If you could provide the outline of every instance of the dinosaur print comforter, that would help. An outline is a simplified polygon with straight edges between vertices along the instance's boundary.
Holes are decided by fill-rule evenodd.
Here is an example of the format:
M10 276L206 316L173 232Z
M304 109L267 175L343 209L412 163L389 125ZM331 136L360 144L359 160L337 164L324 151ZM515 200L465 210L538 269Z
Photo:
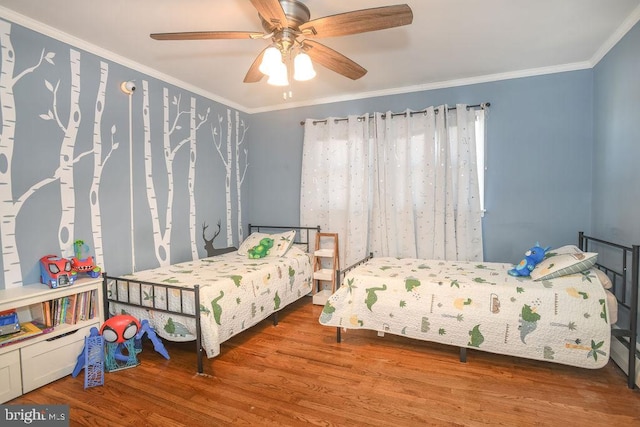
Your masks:
M340 288L329 298L320 315L320 324L328 326L374 330L418 339L502 354L595 369L605 366L608 360L611 333L605 292L595 273L590 270L550 280L536 282L529 278L513 277L507 274L512 264L387 258L374 258L347 273Z
M267 257L260 259L251 259L233 252L213 257L138 272L124 278L133 280L192 288L196 284L200 285L201 326L203 346L209 359L220 354L220 344L240 332L249 328L287 305L308 294L312 288L312 269L309 255L293 246L284 257ZM128 313L140 319L147 319L158 335L171 341L190 341L196 339L195 319L165 312L115 303L111 303L110 311L117 314ZM182 292L183 302L179 290L170 288L167 294L158 286L130 282L131 303L152 307L152 299L155 299L156 308L180 312L181 304L185 313L194 314L194 296L192 292ZM126 281L111 282L109 292L114 293L116 285L121 294L126 293Z

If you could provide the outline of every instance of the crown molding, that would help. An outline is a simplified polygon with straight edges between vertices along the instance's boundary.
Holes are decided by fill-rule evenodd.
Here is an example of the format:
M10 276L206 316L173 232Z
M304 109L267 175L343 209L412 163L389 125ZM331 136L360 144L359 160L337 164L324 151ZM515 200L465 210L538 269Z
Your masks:
M330 97L318 99L307 102L289 103L282 105L275 105L251 109L247 111L250 114L261 113L279 110L302 107L306 107L331 103L351 101L361 99L387 96L417 92L485 83L528 77L559 73L593 68L590 61L584 61L568 64L507 72L460 79L429 83L375 91L347 94L336 97Z
M640 20L640 5L634 9L634 10L617 29L594 54L590 61L594 68L606 55Z

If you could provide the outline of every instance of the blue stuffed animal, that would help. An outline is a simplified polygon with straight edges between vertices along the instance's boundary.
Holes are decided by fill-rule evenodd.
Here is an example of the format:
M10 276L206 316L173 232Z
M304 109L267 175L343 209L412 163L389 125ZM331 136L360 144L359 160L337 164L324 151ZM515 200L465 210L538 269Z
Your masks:
M535 268L535 266L543 260L547 251L551 249L551 247L542 248L537 242L536 245L530 249L525 253L525 258L514 268L508 271L509 275L518 277L523 276L525 277L530 276L531 271Z

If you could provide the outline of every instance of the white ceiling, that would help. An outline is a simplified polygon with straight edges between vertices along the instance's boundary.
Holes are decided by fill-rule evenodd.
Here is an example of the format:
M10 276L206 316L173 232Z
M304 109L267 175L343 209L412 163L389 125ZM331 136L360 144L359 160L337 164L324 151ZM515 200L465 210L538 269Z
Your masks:
M592 67L640 18L640 0L404 0L413 9L414 19L412 25L375 32L318 40L354 60L369 71L363 78L353 81L316 65L318 75L314 80L290 86L293 97L285 102L282 89L268 85L265 78L260 83L245 84L242 79L255 57L269 42L260 40L154 41L148 35L153 32L203 31L263 31L257 13L248 0L0 0L0 16L125 65L250 113L327 102L405 92ZM402 0L302 0L311 9L311 19L354 10L402 3Z

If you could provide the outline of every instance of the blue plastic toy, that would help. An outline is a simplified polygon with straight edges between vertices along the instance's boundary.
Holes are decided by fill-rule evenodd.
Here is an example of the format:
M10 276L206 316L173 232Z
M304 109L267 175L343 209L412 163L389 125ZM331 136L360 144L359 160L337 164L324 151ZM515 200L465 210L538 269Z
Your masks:
M154 330L146 319L141 320L141 328L136 337L135 342L136 352L139 347L141 350L141 341L145 334L152 341L155 351L161 355L166 359L169 360L170 358L169 354Z
M544 258L547 251L551 249L551 247L542 248L538 242L536 245L530 249L525 253L525 258L514 268L508 271L509 275L517 277L528 277L538 263L540 263Z
M84 359L85 373L84 389L92 387L99 386L104 384L104 340L102 336L96 334L85 338L85 355ZM94 329L97 332L96 328L92 328L92 333Z
M85 345L81 353L78 355L76 364L72 373L72 377L76 377L84 367L85 371L84 389L104 384L104 340L96 327L91 327L89 336L85 337Z
M137 356L142 350L141 341L145 334L153 342L154 350L165 358L170 359L169 355L161 341L147 320L140 321L132 316L128 315L117 315L106 320L99 332L97 328L91 328L89 337L85 338L85 346L78 358L71 376L76 377L84 367L85 371L85 388L104 384L104 371L112 372L133 367L139 364Z

